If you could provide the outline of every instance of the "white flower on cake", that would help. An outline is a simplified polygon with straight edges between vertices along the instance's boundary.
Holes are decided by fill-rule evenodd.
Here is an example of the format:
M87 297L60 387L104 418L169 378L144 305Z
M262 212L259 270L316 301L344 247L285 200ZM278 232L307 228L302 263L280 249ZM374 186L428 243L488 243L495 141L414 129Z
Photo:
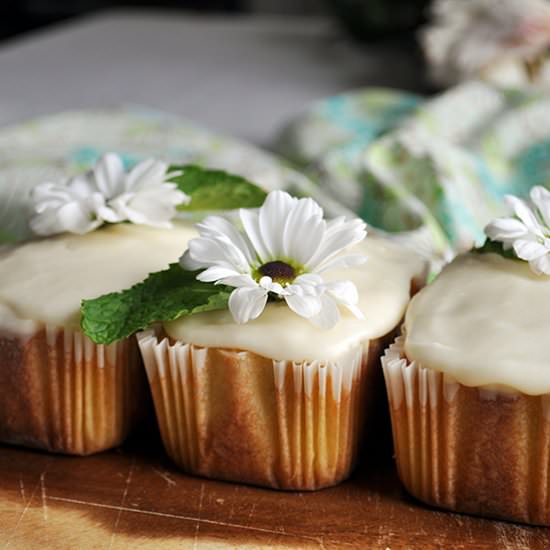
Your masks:
M37 235L49 235L65 232L83 234L93 230L105 223L117 223L126 221L158 227L171 227L170 220L176 215L176 206L189 203L189 197L177 188L176 184L167 181L175 173L167 173L168 165L160 160L148 159L138 164L129 171L125 171L122 161L119 156L113 153L106 153L89 173L72 178L62 183L45 182L36 186L31 193L34 215L30 221L31 228Z
M536 186L531 189L529 202L508 194L504 199L514 212L514 217L498 218L494 220L486 226L485 233L491 240L503 243L505 249L513 249L518 258L528 261L530 266L535 273L550 275L550 192L542 186Z
M97 217L97 211L105 202L102 195L94 191L87 179L83 177L76 177L63 184L45 182L37 186L32 190L31 197L33 204L34 215L29 222L33 232L39 235L48 235L66 232L83 234L93 230L102 225L103 221Z
M324 282L321 273L331 269L349 267L364 263L367 257L360 255L341 256L342 251L364 239L366 235L365 223L358 219L347 221L342 217L329 221L324 221L322 208L311 198L297 199L282 191L271 191L260 210L241 209L239 213L243 231L222 217L210 216L196 226L201 237L190 240L188 249L179 261L185 270L205 269L196 278L201 281L236 287L228 299L230 312L237 323L244 323L256 318L263 312L269 296L284 300L291 310L323 328L332 328L340 318L339 305L344 306L360 319L363 315L357 307L358 297L357 287L350 281Z

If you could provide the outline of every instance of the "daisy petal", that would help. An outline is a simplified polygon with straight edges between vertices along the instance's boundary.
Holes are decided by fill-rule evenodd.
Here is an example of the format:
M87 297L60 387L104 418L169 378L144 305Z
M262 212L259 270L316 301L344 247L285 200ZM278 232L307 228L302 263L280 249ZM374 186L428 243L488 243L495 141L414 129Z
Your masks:
M323 210L316 201L311 198L302 198L298 199L297 203L304 218L323 218Z
M534 272L540 275L541 274L550 275L550 255L547 253L529 262L530 265Z
M354 305L358 303L359 297L356 285L350 281L334 281L324 285L325 290L331 294L337 301L345 305Z
M522 222L514 218L497 218L488 224L485 228L485 233L491 240L505 242L511 242L528 234L528 229Z
M62 184L53 184L48 182L38 185L31 193L34 213L41 214L49 210L48 216L31 224L44 234L50 234L66 231L77 233L83 233L93 230L105 222L116 223L124 221L161 227L171 227L170 221L176 214L176 206L189 202L189 197L179 190L174 183L165 181L167 165L163 162L151 159L138 164L130 173L126 174L121 158L113 153L106 153L96 164L92 171L85 175L72 178Z
M535 240L520 239L515 241L513 245L514 250L517 256L522 259L528 261L534 260L546 255L549 251L544 245Z
M516 216L520 219L530 232L538 236L542 236L539 223L534 214L527 204L521 199L512 195L507 195L505 199L508 205L513 209Z
M107 153L97 163L93 170L94 182L98 189L105 198L109 199L119 194L124 192L124 167L122 161L119 156L113 153Z
M315 255L308 260L307 267L312 270L317 271L322 269L331 259L343 250L354 244L356 244L365 238L366 234L366 225L362 220L356 219L344 222L341 218L336 220L328 226L327 231L323 240Z
M320 297L321 303L321 307L320 311L309 319L314 325L322 329L327 330L332 328L337 324L340 319L340 312L334 299L328 295L326 293Z
M270 193L267 197L259 212L258 219L258 224L263 244L268 255L273 258L283 255L283 241L284 233L283 231L284 223L294 206L298 201L283 191L277 190Z
M30 197L34 204L35 211L42 206L43 201L50 201L55 204L59 202L65 202L70 195L67 186L58 184L51 182L44 182L34 187L30 193Z
M323 213L321 208L311 199L299 199L294 205L284 222L283 230L281 231L283 240L282 249L283 256L290 257L302 264L305 265L318 249L325 233L327 224L323 219Z
M197 280L204 282L213 282L224 279L228 279L234 277L245 277L233 269L228 268L219 266L213 266L206 269L197 275ZM232 286L242 286L240 285L229 285ZM230 284L225 282L222 284Z
M322 277L316 273L306 273L299 276L295 279L294 284L300 284L301 286L306 285L314 286L321 285L323 281Z
M315 255L323 240L326 229L326 223L323 219L312 216L306 219L300 218L299 222L294 224L294 226L289 225L285 235L286 244L285 249L289 250L288 256L292 258L299 263L306 266L313 255Z
M125 187L124 191L137 191L151 185L156 185L162 183L165 179L168 166L162 161L151 158L138 163L125 177Z
M118 210L125 213L125 219L137 224L144 224L159 227L171 227L170 220L176 215L176 206L184 201L186 195L178 190L172 185L164 184L147 188L135 193L126 193L109 202L116 212L118 204L119 206Z
M258 317L263 311L267 301L268 294L264 289L257 287L244 287L236 288L231 294L228 302L228 306L234 320L239 324L243 324Z
M321 308L321 300L319 294L311 295L293 293L285 296L285 300L290 309L299 315L308 319L318 314Z
M530 196L531 200L537 208L539 212L542 219L546 225L550 227L550 192L545 188L541 186L534 186L530 192Z
M39 213L32 217L29 223L31 229L36 235L44 236L57 233L63 231L59 224L57 216L57 211L52 209L48 209L43 212Z
M336 302L344 306L356 317L360 319L364 319L364 315L357 305L359 297L356 285L350 281L336 281L324 285L327 293L336 300Z
M219 280L216 284L221 284L229 286L238 287L236 288L243 287L258 287L258 285L250 275L244 275L240 274L240 275L229 276Z
M274 191L269 194L260 210L240 209L239 214L244 231L240 230L225 218L210 216L197 225L200 237L190 241L189 250L181 259L182 267L199 267L206 269L196 277L202 281L233 286L237 289L232 293L229 306L237 322L242 323L260 314L270 294L284 299L288 307L297 314L308 319L320 315L317 322L324 326L333 325L339 318L338 302L357 315L362 316L357 307L357 289L351 282L342 281L325 284L317 268L350 267L364 263L366 257L359 255L335 258L342 250L364 238L366 234L364 221L356 219L350 221L340 218L327 223L324 219L321 207L311 199L295 199L283 191ZM312 257L317 260L314 266L311 261Z
M264 276L259 280L259 285L267 291L275 294L279 296L283 296L289 294L288 290L283 288L281 284L277 282L273 282L272 278L268 276Z
M237 230L233 224L226 219L220 216L207 216L202 222L197 224L196 226L200 233L204 237L223 238L227 239L236 245L241 251L245 257L247 262L251 265L256 260L253 246L246 236Z
M188 248L182 255L179 259L179 263L181 267L185 270L191 271L195 271L203 268L204 266L201 262L195 261L191 256Z
M258 212L250 209L240 209L239 215L247 236L255 250L258 257L263 264L271 259L268 249L266 248L261 235L259 224Z
M198 237L191 240L188 245L190 251L191 257L198 261L199 257L204 267L222 264L232 266L238 273L245 273L250 271L250 267L240 249L230 241L222 241L214 239Z
M365 316L359 307L355 305L351 304L344 304L344 305L357 319L364 320Z
M104 198L104 193L99 193L95 185L88 178L81 176L76 176L78 177L71 178L65 187L70 191L70 193L73 197L79 199L85 199L91 195L95 193L100 195Z
M95 210L99 218L106 222L111 223L118 223L123 221L127 218L120 212L120 208L116 210L104 204L98 206Z
M81 204L77 202L71 202L62 206L57 212L57 217L59 221L59 225L63 230L79 234L84 234L97 227L101 224L101 222L91 217L91 213Z

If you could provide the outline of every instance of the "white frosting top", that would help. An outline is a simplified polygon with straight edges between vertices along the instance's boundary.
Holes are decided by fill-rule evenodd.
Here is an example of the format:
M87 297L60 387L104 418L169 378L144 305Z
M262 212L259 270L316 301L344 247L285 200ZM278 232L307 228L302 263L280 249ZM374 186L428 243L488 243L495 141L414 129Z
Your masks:
M79 328L81 299L94 298L106 293L125 289L141 281L150 273L166 268L169 263L177 262L189 239L198 235L190 226L175 224L173 229L159 229L131 224L115 224L84 235L64 234L56 237L31 241L23 244L4 248L0 251L0 329L16 334L31 334L37 327L36 323L44 323L73 328Z
M351 249L351 253L363 253L369 257L366 263L357 267L323 273L325 280L352 280L359 290L359 306L366 318L361 321L341 307L342 319L333 329L325 330L316 327L307 320L293 312L283 303L269 303L260 317L243 325L237 325L228 310L224 310L202 313L164 324L166 332L174 339L195 345L247 350L269 358L294 361L313 360L332 360L362 342L385 335L398 325L403 316L410 297L411 280L425 276L425 263L420 257L386 240L368 236L364 241Z
M462 384L468 386L510 389L533 395L550 393L550 348L548 344L550 324L548 318L550 307L550 277L534 275L527 262L506 259L496 254L467 254L457 258L445 268L435 281L414 297L407 312L405 326L405 352L408 358L425 367L449 374Z

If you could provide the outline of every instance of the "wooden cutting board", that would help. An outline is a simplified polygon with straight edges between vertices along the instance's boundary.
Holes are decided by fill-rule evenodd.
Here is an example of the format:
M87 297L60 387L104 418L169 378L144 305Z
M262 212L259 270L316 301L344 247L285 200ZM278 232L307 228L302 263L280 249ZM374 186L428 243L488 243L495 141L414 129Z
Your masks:
M28 550L37 549L111 549L258 548L352 548L371 549L434 548L517 549L550 549L550 530L476 518L429 509L406 495L400 487L390 456L370 466L364 461L352 479L336 487L312 493L300 492L281 492L191 477L179 472L163 453L158 440L142 437L119 449L90 457L66 457L0 445L0 548Z

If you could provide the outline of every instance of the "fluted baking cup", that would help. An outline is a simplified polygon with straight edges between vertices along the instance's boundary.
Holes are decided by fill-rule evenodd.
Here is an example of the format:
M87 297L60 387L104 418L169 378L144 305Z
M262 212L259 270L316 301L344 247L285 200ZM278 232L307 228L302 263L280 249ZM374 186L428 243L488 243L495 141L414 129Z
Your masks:
M382 363L390 405L395 454L399 475L406 489L415 497L429 504L460 512L542 525L550 525L549 477L550 455L550 395L533 396L514 391L504 391L464 386L449 376L409 361L404 354L404 338L399 336L385 354Z
M0 441L62 453L84 455L107 449L119 445L126 437L139 412L138 407L146 390L146 383L135 338L127 339L107 346L95 344L80 332L47 325L30 336L21 337L11 334L0 334Z
M380 349L376 341L370 346L358 345L334 361L293 362L272 360L251 352L198 347L157 337L153 331L137 334L151 388L161 434L168 454L185 471L198 475L283 489L311 490L336 484L348 476L355 461L365 409L363 402L370 378L377 374Z

